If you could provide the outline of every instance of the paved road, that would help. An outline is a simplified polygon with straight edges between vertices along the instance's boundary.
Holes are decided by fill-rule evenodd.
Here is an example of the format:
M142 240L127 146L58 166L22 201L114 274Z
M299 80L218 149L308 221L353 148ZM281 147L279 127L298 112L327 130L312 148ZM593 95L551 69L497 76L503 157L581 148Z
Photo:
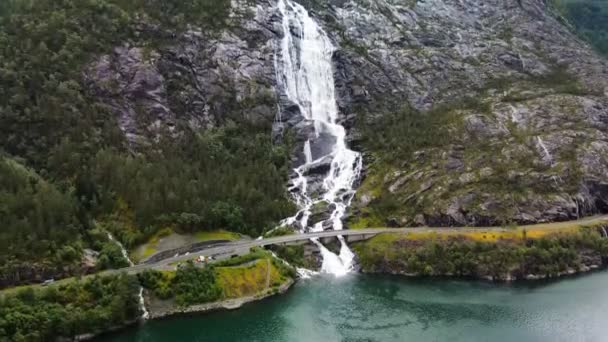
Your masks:
M200 255L208 256L213 254L220 257L217 259L228 258L234 254L246 254L253 247L261 247L269 245L278 244L308 240L312 238L334 237L340 235L346 236L369 235L374 235L382 233L434 232L441 233L473 232L478 231L495 232L512 231L512 228L508 229L496 227L485 227L439 228L422 227L418 228L381 228L354 230L332 231L290 235L259 240L241 241L237 241L211 247L188 255L182 255L165 259L155 263L145 264L140 264L130 267L114 270L109 270L85 276L90 277L97 275L105 275L116 274L122 272L133 274L141 272L146 269L173 270L174 266L171 264L192 259ZM550 230L557 231L575 226L590 225L604 222L608 225L608 215L589 217L581 220L523 226L517 228L521 230L525 229L530 230ZM76 278L65 278L67 279L58 280L56 284L68 282ZM12 291L21 287L0 290L0 296L8 291Z
M485 231L501 232L509 231L513 228L485 227L438 228L424 227L417 228L376 228L338 231L328 231L289 235L256 240L244 241L237 241L215 246L193 253L186 255L181 255L165 259L155 263L145 264L140 264L130 267L117 270L113 270L102 272L106 274L120 272L137 273L143 270L152 268L157 269L167 268L169 264L190 260L201 255L221 255L225 257L236 254L245 254L252 248L308 240L312 238L319 238L334 237L339 235L346 236L375 235L383 233L433 232L446 233ZM574 225L586 225L604 222L608 223L608 215L602 215L574 221L532 225L528 226L520 226L519 229L529 229L558 230L572 227Z

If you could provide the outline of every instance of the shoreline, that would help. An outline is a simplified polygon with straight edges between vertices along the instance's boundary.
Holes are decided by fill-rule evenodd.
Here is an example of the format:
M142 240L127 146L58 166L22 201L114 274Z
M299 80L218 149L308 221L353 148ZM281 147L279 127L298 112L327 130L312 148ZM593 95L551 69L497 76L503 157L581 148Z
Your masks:
M270 289L252 296L241 297L208 303L193 305L185 307L175 307L165 310L156 310L153 308L148 308L149 316L147 320L160 319L173 316L185 315L192 313L203 313L227 310L234 310L240 308L246 304L258 301L277 295L283 294L295 284L297 280L291 279L280 286L276 291Z
M242 307L247 304L263 300L267 298L283 294L289 290L298 280L291 279L279 286L277 292L270 289L252 296L243 297L208 303L194 305L182 308L178 307L168 310L156 310L148 308L149 315L147 319L140 317L134 320L128 321L121 325L99 332L78 335L73 338L67 338L59 340L61 341L89 341L105 335L110 335L133 327L139 324L145 324L146 321L164 319L191 314L199 314L240 309Z
M277 291L269 290L256 295L225 300L189 306L183 308L177 307L167 310L159 310L149 309L149 317L146 319L139 318L128 322L123 325L117 326L107 330L95 333L85 334L74 337L73 341L89 341L104 335L116 333L133 327L137 324L144 324L149 320L157 320L173 318L193 314L201 314L240 309L247 304L263 300L267 298L284 294L301 279L291 279L280 286ZM425 279L425 278L445 280L456 280L485 281L500 284L514 284L528 282L538 282L551 280L556 281L579 276L583 276L595 272L605 270L608 268L606 264L598 265L593 264L588 266L583 267L579 270L570 270L554 275L529 275L524 278L511 277L493 278L489 276L469 276L463 275L441 274L428 276L420 274L415 274L403 272L369 271L360 270L353 273L357 273L366 275L389 276L395 276L404 279ZM64 339L67 341L72 339Z
M455 280L484 281L500 284L510 284L524 282L530 282L552 280L559 280L571 277L581 276L598 271L606 270L608 265L604 264L600 265L592 264L593 265L584 266L578 270L570 269L559 273L555 275L545 274L529 274L522 278L512 275L501 277L466 275L442 274L426 275L422 274L410 273L398 271L368 271L360 270L358 273L370 275L386 275L402 277L406 279L432 279Z
M588 274L597 270L604 270L608 265L608 258L601 252L585 249L583 245L568 245L562 248L570 248L578 254L578 264L570 263L568 267L557 269L538 267L499 267L494 269L488 265L479 262L487 259L469 260L478 266L467 268L435 268L433 259L429 259L430 271L420 271L420 267L409 268L400 254L393 255L391 260L384 257L378 259L376 264L369 264L370 257L369 252L384 254L389 252L393 249L402 250L412 248L426 248L419 240L407 234L403 236L395 234L374 237L379 241L369 240L359 242L353 249L360 267L351 273L378 275L390 275L413 279L434 278L440 280L458 280L481 281L506 284L512 284L530 282L556 281L567 278ZM177 306L173 300L161 300L151 295L146 295L146 306L149 313L148 319L160 319L176 316L238 309L249 303L259 301L272 296L283 294L295 284L301 278L296 277L285 280L281 285L263 290L253 295L182 307ZM105 334L110 334L125 329L132 328L137 322L144 323L144 319L140 318L103 331L76 336L75 340L81 341L94 339ZM589 243L600 241L592 229L580 230L579 240L573 240L569 239L564 241L581 241ZM523 248L521 242L507 241L498 238L493 242L484 242L490 245L507 243L508 248ZM450 241L458 243L469 241L451 237L440 241ZM490 248L485 250L480 250L479 254L488 252L493 253L494 249ZM537 265L550 265L552 261L545 260ZM368 251L362 248L367 245ZM374 247L369 249L370 243ZM428 239L425 235L423 240ZM368 258L366 263L364 258ZM528 246L524 248L533 248Z
M542 275L530 274L523 278L511 275L507 277L475 276L444 274L431 275L415 274L403 272L389 272L383 271L379 272L359 270L353 273L372 275L386 275L404 277L404 279L414 279L435 278L449 280L461 280L486 281L505 284L532 281L553 280L557 280L589 274L593 272L600 271L607 269L607 265L604 264L600 265L593 264L584 266L577 270L571 269L554 275L546 274ZM168 310L149 310L149 318L142 321L160 319L194 313L208 313L227 310L236 310L241 308L245 305L271 297L284 294L301 279L291 279L280 286L277 291L268 290L253 296L249 296L207 303L189 306L182 308L178 307ZM136 321L129 324L131 325L143 320L139 319Z

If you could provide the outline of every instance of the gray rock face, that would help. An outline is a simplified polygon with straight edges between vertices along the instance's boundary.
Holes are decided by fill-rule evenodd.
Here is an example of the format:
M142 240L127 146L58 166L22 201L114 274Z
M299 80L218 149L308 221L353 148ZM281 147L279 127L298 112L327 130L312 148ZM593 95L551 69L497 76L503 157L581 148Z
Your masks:
M341 109L346 117L365 114L365 120L372 122L384 113L398 110L406 104L422 112L469 97L481 102L484 107L462 109L456 112L461 121L450 133L458 144L418 151L414 160L404 160L401 164L370 169L355 205L354 212L363 212L374 203L365 183L382 184L382 192L398 202L396 213L384 217L386 225L396 218L408 224L455 225L494 225L510 221L525 223L566 220L607 209L608 128L606 119L608 111L608 63L572 34L544 0L434 0L412 1L380 0L335 1L316 9L341 49L335 56L337 89ZM419 171L422 175L415 181L408 181L401 175Z
M174 43L157 49L126 45L115 49L111 54L98 57L85 72L84 78L94 94L100 98L119 119L120 126L132 147L136 147L165 130L177 135L182 129L196 129L220 126L230 118L242 119L258 124L266 124L273 121L277 113L277 98L274 87L276 80L274 61L275 42L277 38L275 5L273 1L259 0L257 5L249 1L237 0L233 2L234 16L246 14L247 19L234 19L236 28L218 33L201 32L194 29L173 38ZM144 29L159 35L168 34L143 25Z
M368 0L350 0L346 1L332 1L325 14L328 29L343 49L335 56L337 81L343 109L347 114L357 103L378 108L387 107L400 108L405 100L416 109L428 109L437 104L468 95L476 97L489 80L502 76L544 75L555 62L568 64L570 70L581 78L582 82L601 92L608 86L606 79L600 75L606 73L607 64L576 38L552 15L551 10L542 0L511 0L426 0L422 1Z

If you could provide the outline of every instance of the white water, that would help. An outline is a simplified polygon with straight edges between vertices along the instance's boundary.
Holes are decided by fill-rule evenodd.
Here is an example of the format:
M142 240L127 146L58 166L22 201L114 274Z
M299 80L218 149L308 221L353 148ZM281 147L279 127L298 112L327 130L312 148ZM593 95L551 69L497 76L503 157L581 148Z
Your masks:
M107 235L110 240L116 244L120 248L122 256L127 260L130 266L134 266L134 264L130 258L129 258L127 250L124 247L121 242L115 239L112 234L108 232Z
M540 136L537 136L537 141L542 150L545 155L544 159L550 163L551 167L555 166L555 162L553 157L546 146L543 140ZM556 186L559 188L560 186L559 184L563 182L560 176L553 175L552 178Z
M335 96L332 59L335 48L325 33L302 6L290 0L278 0L278 7L283 17L282 24L285 35L282 40L280 48L281 58L279 80L289 99L297 104L304 118L314 124L314 136L304 143L303 154L306 162L295 170L296 177L290 189L300 210L296 216L284 220L284 224L299 223L301 231L316 231L323 230L323 222L319 222L313 227L308 226L311 209L316 203L327 202L334 208L326 225L335 230L342 230L342 219L354 195L354 184L360 175L362 164L360 154L349 149L346 144L346 129L337 122L338 112ZM340 236L341 251L338 257L316 240L312 240L320 248L323 258L322 271L340 276L349 272L352 268L354 255ZM306 171L313 165L325 160L328 156L332 159L329 172L323 181L322 191L313 195L309 193ZM320 150L327 151L324 155L313 156L311 145L316 144L321 146Z
M145 320L149 318L149 313L146 308L143 293L143 287L140 287L139 294L139 303L140 309L142 312L141 319Z
M509 104L511 119L511 121L517 125L521 122L521 118L519 118L519 113L518 111L513 105Z
M120 248L122 256L127 260L130 266L134 266L134 264L130 258L129 258L127 250L124 247L121 242L114 238L112 234L110 232L106 232L109 239L113 242ZM140 309L142 313L141 319L145 320L149 318L149 313L146 308L143 293L143 287L140 287L138 296L139 298L139 303Z
M305 268L297 267L296 266L296 271L300 279L308 279L312 277L313 276L318 274L319 273Z
M295 267L296 271L298 275L301 279L308 279L317 274L319 273L317 272L299 267ZM271 255L278 260L289 266L293 266L288 263L288 262L281 258L275 253L271 251L270 250Z
M553 163L553 158L549 151L548 150L541 137L537 136L537 141L539 145L543 151L545 155L545 159L547 159L552 165Z
M608 232L607 232L605 227L603 225L601 228L603 232L603 236L607 238L608 238Z

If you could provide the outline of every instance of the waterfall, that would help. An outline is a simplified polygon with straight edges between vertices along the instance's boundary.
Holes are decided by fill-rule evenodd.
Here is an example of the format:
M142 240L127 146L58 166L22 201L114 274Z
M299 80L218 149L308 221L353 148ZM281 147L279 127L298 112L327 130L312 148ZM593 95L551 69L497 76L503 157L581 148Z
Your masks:
M519 124L521 120L518 117L519 113L518 111L513 105L509 104L510 111L511 121L517 125Z
M605 226L602 225L601 228L603 233L603 237L604 237L608 238L608 232L606 230Z
M111 240L113 242L120 248L122 256L127 260L130 266L134 266L134 264L130 258L129 258L127 250L124 247L121 242L115 239L111 233L107 232L107 235L110 241Z
M282 23L284 35L280 47L281 63L277 67L278 80L288 98L297 105L305 120L313 125L314 131L305 143L302 152L305 158L305 163L294 170L296 176L293 180L290 189L300 210L296 216L284 220L284 224L298 224L302 231L319 231L327 228L342 230L342 219L355 193L354 186L363 166L360 154L349 149L346 143L346 129L337 122L338 110L335 95L332 59L335 49L327 35L302 6L290 0L278 0L278 8L282 15ZM344 239L340 236L341 251L339 256L331 252L316 239L312 240L319 248L323 257L322 271L342 276L352 269L354 255L347 245ZM323 180L320 191L309 191L309 180L305 174L313 167L331 161L328 173ZM313 205L323 202L328 203L331 213L328 220L316 223L314 227L309 227L308 222Z
M108 235L109 240L113 242L120 248L122 256L127 260L130 266L134 266L134 264L130 258L129 258L127 250L124 247L121 242L114 238L110 232L107 232L107 237ZM146 308L143 293L143 287L140 286L139 292L138 294L140 311L142 312L141 319L145 320L149 318L149 313Z
M537 136L537 140L538 144L542 150L545 155L544 159L548 161L552 167L556 164L553 157L546 146L543 140L540 136ZM559 184L563 182L562 178L558 175L553 175L552 178L557 188L561 188Z
M138 297L139 297L139 304L141 312L142 312L141 319L145 320L149 318L149 313L146 308L143 293L143 287L140 286Z
M537 136L537 141L538 143L545 155L545 157L552 165L553 163L553 158L549 151L544 143L544 142L540 136Z

